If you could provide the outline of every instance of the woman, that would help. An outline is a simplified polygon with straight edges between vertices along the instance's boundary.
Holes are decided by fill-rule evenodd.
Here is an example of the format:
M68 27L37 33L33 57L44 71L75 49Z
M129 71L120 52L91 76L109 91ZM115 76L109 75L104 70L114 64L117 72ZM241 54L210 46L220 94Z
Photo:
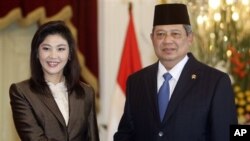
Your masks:
M75 50L75 43L70 31L62 21L52 21L41 26L35 34L32 41L31 48L30 64L31 70L31 78L10 86L10 101L12 109L13 117L16 129L22 141L94 141L99 141L98 131L95 110L94 91L90 86L80 82L80 69Z

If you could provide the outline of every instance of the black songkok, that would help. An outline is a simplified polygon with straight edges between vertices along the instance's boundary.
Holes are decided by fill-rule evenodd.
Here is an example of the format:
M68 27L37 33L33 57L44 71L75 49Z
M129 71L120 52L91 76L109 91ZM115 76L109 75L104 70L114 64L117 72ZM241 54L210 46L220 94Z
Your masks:
M155 10L154 17L153 26L160 25L164 25L179 24L183 24L190 25L189 17L187 8L185 4L176 4L171 3L173 4L163 4L157 5L155 6Z

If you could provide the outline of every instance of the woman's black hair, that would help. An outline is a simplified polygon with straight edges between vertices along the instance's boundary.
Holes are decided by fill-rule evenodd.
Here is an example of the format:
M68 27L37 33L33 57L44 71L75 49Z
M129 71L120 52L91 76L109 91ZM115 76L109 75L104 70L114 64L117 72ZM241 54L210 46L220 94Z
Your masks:
M64 68L63 73L63 74L65 78L67 88L69 93L71 93L74 89L80 85L79 80L80 82L80 68L76 53L76 46L75 41L69 29L65 24L63 21L51 21L49 22L44 24L40 26L38 30L36 32L32 40L31 46L30 63L31 72L30 85L32 89L39 93L46 93L50 92L49 88L45 80L43 71L38 56L38 50L40 45L45 39L48 35L55 35L55 34L59 35L66 40L69 46L69 58L67 63Z

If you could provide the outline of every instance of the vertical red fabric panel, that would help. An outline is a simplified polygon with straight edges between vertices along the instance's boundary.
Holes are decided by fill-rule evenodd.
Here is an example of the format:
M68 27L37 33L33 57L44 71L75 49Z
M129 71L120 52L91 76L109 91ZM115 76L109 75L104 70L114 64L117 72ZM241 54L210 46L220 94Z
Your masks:
M43 0L45 1L46 15L48 17L54 16L56 14L63 8L67 5L70 5L71 1L70 3L70 0Z
M86 66L95 76L98 80L98 50L97 29L97 0L72 0L71 3L73 10L74 15L73 16L73 23L77 29L78 47L81 52L85 58L86 62Z

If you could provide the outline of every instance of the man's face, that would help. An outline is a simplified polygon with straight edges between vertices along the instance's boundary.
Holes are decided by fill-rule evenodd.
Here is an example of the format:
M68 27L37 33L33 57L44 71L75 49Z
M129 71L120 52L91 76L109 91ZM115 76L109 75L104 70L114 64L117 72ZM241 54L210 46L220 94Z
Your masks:
M187 34L182 24L177 24L175 25L159 25L155 26L152 35L151 33L151 38L154 48L156 55L164 66L168 69L170 69L175 65L182 59L186 56L185 55L189 52L189 46L191 45L192 41L192 34L187 35Z

